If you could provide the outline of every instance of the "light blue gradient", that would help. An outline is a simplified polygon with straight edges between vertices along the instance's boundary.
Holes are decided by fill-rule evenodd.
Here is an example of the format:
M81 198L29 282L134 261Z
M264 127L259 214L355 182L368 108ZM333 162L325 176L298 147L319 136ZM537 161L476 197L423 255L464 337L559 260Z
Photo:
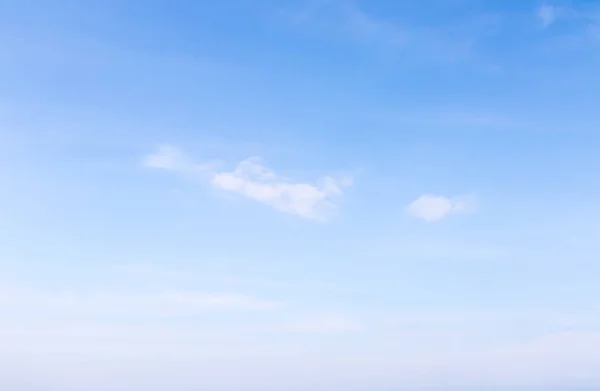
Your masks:
M314 0L134 1L0 1L0 311L0 389L15 390L384 390L434 386L527 387L600 386L600 262L600 4L587 1L558 2L470 0L374 1ZM327 215L309 218L314 209L289 212L288 198L269 195L270 187L225 189L214 177L233 173L237 164L254 155L277 176L269 184L300 183L324 189L325 177L340 185L340 194L327 194ZM445 212L429 223L408 210L423 195L469 198L469 211ZM188 169L149 167L143 161L167 144L182 154ZM244 186L259 186L248 177L235 177ZM189 170L210 161L211 169Z

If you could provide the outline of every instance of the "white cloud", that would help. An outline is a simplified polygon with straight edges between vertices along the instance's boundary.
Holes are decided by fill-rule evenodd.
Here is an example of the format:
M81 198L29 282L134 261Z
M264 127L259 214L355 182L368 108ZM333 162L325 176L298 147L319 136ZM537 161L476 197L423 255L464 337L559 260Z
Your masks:
M232 172L222 172L214 175L212 183L215 187L240 194L246 197L270 206L280 211L309 219L320 220L326 220L337 207L331 198L342 193L342 188L350 184L348 180L338 180L328 177L323 178L320 185L288 181L278 176L272 171L261 164L260 158L254 157L241 161Z
M413 217L431 222L440 220L452 214L460 214L473 212L475 208L475 200L471 197L448 197L425 194L414 201L408 206L407 213Z
M537 10L537 16L541 22L544 28L551 26L556 20L558 16L558 12L557 8L551 5L545 4L540 6Z
M260 157L251 157L239 162L233 171L218 171L213 163L193 164L188 161L178 149L170 146L163 146L156 152L144 158L143 163L146 167L163 169L185 173L192 171L201 172L208 175L211 185L222 190L235 193L269 206L279 211L312 220L323 221L327 220L337 208L334 198L339 195L343 194L343 188L349 186L353 181L349 178L336 179L331 177L324 177L317 183L296 182L280 176L267 167L263 165Z

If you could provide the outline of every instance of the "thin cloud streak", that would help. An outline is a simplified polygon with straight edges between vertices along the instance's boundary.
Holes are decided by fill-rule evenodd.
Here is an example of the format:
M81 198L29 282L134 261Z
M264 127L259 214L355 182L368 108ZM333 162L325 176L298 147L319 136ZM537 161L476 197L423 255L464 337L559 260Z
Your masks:
M473 58L475 43L481 38L489 35L489 19L484 31L477 20L462 21L461 28L435 28L422 25L402 24L370 13L361 8L356 3L344 2L323 3L303 9L284 12L285 17L295 27L307 29L328 38L344 42L349 42L378 50L388 54L399 55L406 59L410 55L411 59L429 60L450 63ZM461 31L465 25L471 26L474 32L470 33Z

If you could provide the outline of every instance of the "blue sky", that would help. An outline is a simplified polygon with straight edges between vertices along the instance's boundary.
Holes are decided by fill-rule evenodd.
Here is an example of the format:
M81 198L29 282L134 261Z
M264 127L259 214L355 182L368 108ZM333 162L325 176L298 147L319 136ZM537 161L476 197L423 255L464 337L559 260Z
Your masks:
M598 285L600 242L600 153L600 4L590 1L561 2L461 0L384 1L302 0L176 1L0 1L0 311L0 388L15 390L382 390L445 386L506 387L512 389L600 385L600 314Z

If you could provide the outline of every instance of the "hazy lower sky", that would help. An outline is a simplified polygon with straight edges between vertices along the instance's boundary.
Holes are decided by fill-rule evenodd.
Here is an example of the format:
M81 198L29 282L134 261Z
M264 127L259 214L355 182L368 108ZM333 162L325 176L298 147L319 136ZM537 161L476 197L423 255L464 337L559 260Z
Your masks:
M600 1L548 2L524 0L277 0L166 1L160 0L0 0L0 389L15 391L161 391L165 390L280 391L369 391L458 386L504 387L599 386L600 381Z

